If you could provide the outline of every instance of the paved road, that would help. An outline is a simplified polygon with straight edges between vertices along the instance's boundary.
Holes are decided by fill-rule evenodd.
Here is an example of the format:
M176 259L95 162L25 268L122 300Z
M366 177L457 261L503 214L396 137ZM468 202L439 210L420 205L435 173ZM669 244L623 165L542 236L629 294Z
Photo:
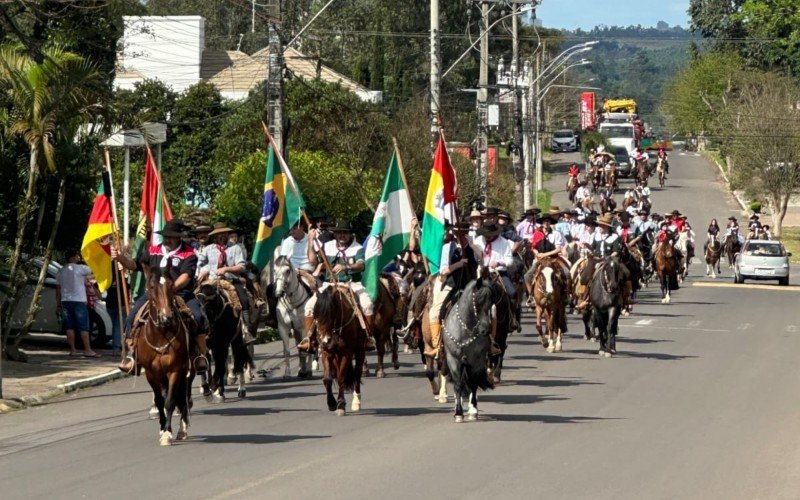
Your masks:
M673 295L673 305L660 305L653 288L646 290L632 318L622 320L619 357L599 359L596 345L582 340L576 319L569 320L572 330L561 354L547 354L534 339L529 316L522 335L512 337L504 385L480 397L480 422L454 425L450 406L434 402L415 355L401 355L401 369L382 380L368 379L363 389L363 412L336 418L325 409L321 382L268 380L252 384L248 399L212 406L197 400L190 440L167 449L157 446L157 425L146 416L149 397L145 380L126 380L76 394L45 406L0 417L0 482L3 498L259 497L264 498L649 498L799 498L800 485L800 379L797 359L800 346L799 288L705 287L712 280L694 279ZM712 215L722 219L736 209L715 185L713 169L698 158L675 155L668 190L654 193L658 211L679 207L699 226ZM730 284L729 276L716 282Z

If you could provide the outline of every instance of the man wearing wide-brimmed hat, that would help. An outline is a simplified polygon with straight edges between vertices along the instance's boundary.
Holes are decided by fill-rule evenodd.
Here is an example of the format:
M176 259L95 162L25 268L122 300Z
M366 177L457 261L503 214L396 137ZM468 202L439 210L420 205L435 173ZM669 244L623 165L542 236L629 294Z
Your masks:
M251 310L249 297L246 288L245 276L247 262L241 246L237 244L229 245L230 235L234 230L221 222L213 224L213 229L209 234L210 244L206 245L198 254L198 282L202 282L208 279L223 279L233 284L242 307L241 318L245 326L243 330L245 342L252 343L255 339L252 334Z
M512 252L516 252L521 245L523 239L517 232L513 224L513 220L510 214L506 211L500 210L498 214L497 224L501 229L501 235L506 239L512 243Z
M479 232L479 236L475 239L475 244L482 253L483 257L482 262L484 266L497 272L501 279L506 291L513 301L516 295L516 291L510 278L507 273L508 269L513 263L513 243L504 238L501 234L503 229L497 224L485 224ZM517 329L516 321L512 321L511 330Z
M536 220L537 215L542 211L538 208L531 208L526 210L522 215L521 220L516 227L517 234L525 240L530 242L537 227Z
M477 232L483 224L483 215L480 211L476 209L472 209L468 217L469 227L468 235L471 240L474 240L477 236Z
M207 369L205 336L207 326L200 303L194 295L196 270L198 259L195 250L181 240L188 228L180 219L172 219L166 223L163 229L157 233L163 237L163 244L149 248L135 261L127 255L117 253L116 247L111 246L111 256L128 270L147 271L157 278L167 274L172 281L176 296L180 296L191 311L197 328L190 328L192 337L192 355L195 368L201 373ZM135 339L133 334L133 321L139 311L148 301L146 294L136 300L126 320L125 326L126 342L129 348L127 357L119 367L123 372L132 373L135 368Z
M724 247L728 238L734 236L738 238L739 225L737 220L735 216L731 216L727 219L729 221L727 225L726 232L722 239L722 243L723 247Z
M322 245L322 251L338 283L347 284L355 295L360 309L363 315L366 338L365 348L369 351L376 349L373 333L374 327L374 305L361 280L365 265L365 253L362 245L356 241L352 226L349 222L341 221L331 228L334 239ZM304 330L306 337L298 346L298 350L307 351L313 349L316 344L313 313L317 298L316 294L306 302L304 309ZM313 245L308 245L308 255L309 261L314 267L324 263L320 261ZM324 282L318 291L322 291L331 285L332 278L326 270L320 275ZM315 230L309 232L309 239L313 242L316 238Z
M205 225L198 225L190 232L194 237L194 241L190 245L196 250L201 250L207 243L208 236L212 229L211 226Z

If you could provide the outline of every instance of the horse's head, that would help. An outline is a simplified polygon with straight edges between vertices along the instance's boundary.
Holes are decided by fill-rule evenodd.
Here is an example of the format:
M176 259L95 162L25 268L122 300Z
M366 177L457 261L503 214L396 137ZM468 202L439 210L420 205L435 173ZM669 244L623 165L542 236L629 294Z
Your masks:
M224 306L224 302L222 298L218 280L214 281L207 281L201 284L195 294L198 299L209 316L212 316Z
M162 277L158 278L152 272L149 276L147 290L149 314L151 320L158 328L165 328L174 326L178 318L173 305L175 292L174 291L174 283L169 277L168 270L164 272Z
M601 277L604 290L612 295L617 293L620 289L622 285L622 274L619 259L612 257L608 257L605 262L601 272L603 277Z
M296 279L295 272L290 260L284 256L280 256L275 262L274 274L275 278L275 295L280 298L286 293L287 285L293 282L291 281Z
M327 346L333 343L334 336L341 334L342 329L348 321L355 321L355 312L350 304L347 300L342 300L341 294L335 286L331 286L317 294L317 300L314 307L313 313L315 320L318 339L323 349Z
M467 285L464 292L458 302L463 303L463 307L471 308L477 323L476 327L479 335L489 335L491 327L491 309L494 303L494 294L491 279L479 278Z

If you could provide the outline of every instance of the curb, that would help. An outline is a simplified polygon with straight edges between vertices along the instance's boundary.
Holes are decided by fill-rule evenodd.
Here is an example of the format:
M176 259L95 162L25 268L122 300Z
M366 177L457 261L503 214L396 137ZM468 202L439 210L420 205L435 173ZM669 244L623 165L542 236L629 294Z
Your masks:
M717 166L722 176L725 181L728 188L729 193L731 193L744 212L749 212L748 206L744 200L740 196L736 191L730 189L730 181L721 164L704 151L703 155L707 160L711 162Z
M9 399L0 399L0 413L5 413L43 404L49 400L62 395L73 392L79 389L101 385L114 380L128 376L117 369L107 373L73 381L64 384L60 384L54 389L35 394Z

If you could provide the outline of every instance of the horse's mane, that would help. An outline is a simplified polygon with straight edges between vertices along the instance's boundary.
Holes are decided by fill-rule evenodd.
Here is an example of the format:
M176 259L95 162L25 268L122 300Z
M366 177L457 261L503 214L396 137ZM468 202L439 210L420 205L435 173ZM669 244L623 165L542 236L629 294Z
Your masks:
M292 267L291 260L286 256L281 255L274 262L275 267L279 267L285 265Z

